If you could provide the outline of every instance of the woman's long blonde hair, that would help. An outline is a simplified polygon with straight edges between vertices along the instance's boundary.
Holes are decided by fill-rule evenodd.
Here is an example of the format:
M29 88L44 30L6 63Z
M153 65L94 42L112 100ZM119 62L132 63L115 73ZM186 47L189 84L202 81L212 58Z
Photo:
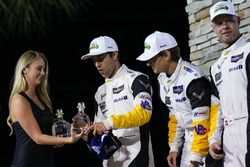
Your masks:
M44 60L45 64L45 74L44 78L41 83L36 89L36 92L38 96L49 108L52 112L52 108L51 101L48 94L48 70L49 72L48 65L48 61L44 54L38 51L29 50L29 51L24 52L20 57L16 65L15 70L14 76L12 80L12 84L13 82L11 93L9 99L9 108L10 110L10 106L13 96L14 96L19 93L28 89L28 86L23 74L23 70L27 67L29 67L31 63L32 64L34 60L38 58L42 58ZM11 115L9 111L9 115L7 119L7 123L11 130L10 136L13 132L12 123L13 123Z

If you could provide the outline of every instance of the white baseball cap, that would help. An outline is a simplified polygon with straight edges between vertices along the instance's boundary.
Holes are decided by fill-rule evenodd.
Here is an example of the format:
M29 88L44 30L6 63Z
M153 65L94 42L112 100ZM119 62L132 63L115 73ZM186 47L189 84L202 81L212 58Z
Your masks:
M233 3L230 1L222 1L218 2L211 7L210 10L210 21L211 21L217 16L223 14L227 14L237 16Z
M118 51L118 47L116 43L111 37L105 36L101 36L92 40L89 47L89 53L81 57L81 60L85 60L93 57L104 53Z
M140 55L140 56L136 58L136 60L145 61L147 61L155 56L160 52L164 50L166 50L177 46L177 43L174 37L168 33L161 32L157 31L155 31L155 32L151 34L145 39L144 44L144 53Z

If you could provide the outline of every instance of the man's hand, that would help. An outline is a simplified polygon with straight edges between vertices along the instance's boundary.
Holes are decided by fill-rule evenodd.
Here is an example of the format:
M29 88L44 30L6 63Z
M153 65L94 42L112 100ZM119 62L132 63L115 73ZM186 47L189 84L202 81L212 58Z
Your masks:
M108 130L106 129L104 123L102 122L97 122L93 124L93 130L94 128L93 134L95 135L99 134L98 135L104 134L103 133L106 131Z
M224 156L222 152L221 145L218 143L213 143L213 144L209 146L209 152L212 157L217 160L223 158Z
M176 161L178 154L177 152L169 152L169 155L167 157L168 165L171 167L177 167L177 162Z

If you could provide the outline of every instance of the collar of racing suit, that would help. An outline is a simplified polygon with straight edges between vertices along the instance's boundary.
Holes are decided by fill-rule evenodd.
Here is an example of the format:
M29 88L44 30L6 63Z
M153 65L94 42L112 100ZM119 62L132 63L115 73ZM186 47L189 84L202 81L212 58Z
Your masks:
M243 45L241 44L244 43L248 40L246 36L242 34L238 39L239 40L235 41L235 43L230 46L222 51L222 56L226 56L231 53L231 51L237 50L235 49L239 47Z
M106 77L105 82L110 82L117 78L118 78L123 75L124 72L128 70L127 66L124 64L118 69L118 70L115 75L111 78L107 78Z
M179 74L182 64L183 61L181 57L178 61L178 63L174 72L170 77L167 76L165 72L161 72L158 76L158 78L159 82L165 81L164 82L168 81L167 82L167 83L171 83L175 81L177 78Z

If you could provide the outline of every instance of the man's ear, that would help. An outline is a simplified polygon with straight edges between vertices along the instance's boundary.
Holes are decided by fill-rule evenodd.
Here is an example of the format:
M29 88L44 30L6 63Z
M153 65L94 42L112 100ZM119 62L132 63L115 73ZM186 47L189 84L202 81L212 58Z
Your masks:
M164 54L164 58L167 60L171 60L171 52L168 50L166 50L162 53Z
M240 26L240 18L241 17L237 16L237 21Z
M215 27L214 25L211 21L211 25L213 32Z
M114 52L113 52L111 56L113 57L114 61L118 61L118 52L116 51Z

